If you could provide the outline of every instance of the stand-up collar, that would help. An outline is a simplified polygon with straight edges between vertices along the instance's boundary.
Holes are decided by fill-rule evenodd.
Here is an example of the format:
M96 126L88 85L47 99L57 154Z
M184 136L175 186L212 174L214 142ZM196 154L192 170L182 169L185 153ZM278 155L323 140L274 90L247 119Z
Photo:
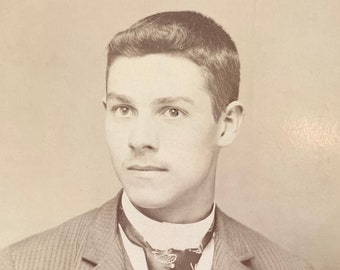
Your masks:
M197 222L185 224L180 224L156 221L146 216L136 209L134 205L130 201L125 191L122 196L122 207L127 218L132 225L148 242L153 247L162 250L166 250L172 248L181 250L198 247L214 221L215 211L215 203L209 215L205 218Z

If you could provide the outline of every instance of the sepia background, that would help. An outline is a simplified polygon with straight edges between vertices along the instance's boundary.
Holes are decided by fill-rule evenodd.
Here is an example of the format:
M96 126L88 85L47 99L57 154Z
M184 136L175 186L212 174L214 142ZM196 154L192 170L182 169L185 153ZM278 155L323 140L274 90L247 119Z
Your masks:
M340 185L338 181L340 173L340 16L340 2L336 0L289 0L160 1L156 0L137 1L109 0L92 1L88 0L20 1L1 0L0 7L0 248L32 234L57 225L70 218L100 205L115 195L120 186L111 168L110 160L104 137L104 111L101 104L104 88L106 45L116 32L127 27L139 19L153 13L171 10L196 10L212 17L230 33L238 47L242 65L241 99L247 109L240 135L232 146L222 152L218 170L217 202L224 211L241 222L265 235L291 252L310 261L316 269L340 270Z

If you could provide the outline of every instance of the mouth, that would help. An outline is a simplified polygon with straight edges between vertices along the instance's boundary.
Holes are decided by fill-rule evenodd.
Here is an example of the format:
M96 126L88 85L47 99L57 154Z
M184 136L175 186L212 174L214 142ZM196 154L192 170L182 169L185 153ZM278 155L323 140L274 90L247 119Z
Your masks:
M166 168L154 166L144 166L136 165L132 165L127 168L128 170L137 171L144 171L148 172L148 171L152 172L153 171L160 172L169 171Z

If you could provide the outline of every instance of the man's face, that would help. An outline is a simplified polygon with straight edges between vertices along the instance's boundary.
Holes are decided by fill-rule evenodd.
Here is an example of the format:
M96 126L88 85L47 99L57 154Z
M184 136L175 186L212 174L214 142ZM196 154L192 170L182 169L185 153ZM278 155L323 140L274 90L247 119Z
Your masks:
M214 121L210 96L204 88L204 80L201 69L194 63L184 58L161 55L149 55L141 57L120 57L114 62L109 71L106 104L106 135L111 154L114 169L130 199L137 206L148 209L174 207L188 203L194 203L205 197L213 198L214 190L214 174L219 148L216 143L218 139L218 124Z

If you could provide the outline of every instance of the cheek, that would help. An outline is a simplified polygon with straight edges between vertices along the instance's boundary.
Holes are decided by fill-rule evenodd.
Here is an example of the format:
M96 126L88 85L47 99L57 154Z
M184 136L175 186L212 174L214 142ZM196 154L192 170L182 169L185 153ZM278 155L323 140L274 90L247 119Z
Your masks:
M164 137L168 143L164 143L163 146L168 145L167 149L161 149L161 151L165 151L168 156L177 166L182 168L181 172L182 171L192 170L192 167L198 167L202 168L210 165L210 161L213 157L217 150L213 140L214 137L212 132L207 132L207 129L203 130L199 130L192 128L183 128L173 133L168 132Z
M168 128L162 129L162 137L164 141L174 149L188 153L195 153L198 151L208 151L212 149L215 144L215 133L216 133L215 129L209 126L205 126L200 123L195 124L197 125L181 125L180 127L172 128Z
M127 143L128 133L125 127L125 129L120 125L109 123L106 122L105 127L105 134L107 143L110 149L112 156L113 154L122 152L126 147L127 149L128 141Z

